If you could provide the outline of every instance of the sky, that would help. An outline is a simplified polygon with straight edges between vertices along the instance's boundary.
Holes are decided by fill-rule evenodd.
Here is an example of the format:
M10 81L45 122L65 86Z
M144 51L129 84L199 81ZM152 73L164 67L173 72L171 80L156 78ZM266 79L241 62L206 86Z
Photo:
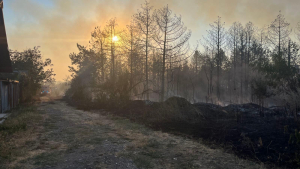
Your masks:
M44 58L50 58L54 64L53 68L56 74L56 80L61 81L69 75L68 68L71 64L69 53L78 52L76 43L87 46L91 36L91 32L98 26L104 27L109 19L116 18L119 26L124 28L140 7L144 0L4 0L4 16L9 48L13 50L22 51L31 48L35 46L39 46ZM192 36L189 44L196 45L197 41L201 40L209 28L209 24L213 23L219 15L227 28L234 22L238 21L244 24L251 21L259 28L266 26L274 20L280 11L291 24L292 29L300 20L300 14L299 10L300 4L300 0L149 0L150 4L156 9L161 8L166 5L177 15L181 15L184 23L192 32Z

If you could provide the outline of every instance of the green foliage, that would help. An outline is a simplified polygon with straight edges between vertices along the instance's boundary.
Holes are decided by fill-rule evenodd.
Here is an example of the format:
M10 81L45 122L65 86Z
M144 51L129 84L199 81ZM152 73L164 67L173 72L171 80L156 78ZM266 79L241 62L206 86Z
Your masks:
M279 92L289 91L296 92L297 92L297 88L299 87L299 75L295 67L289 66L288 65L282 54L278 54L274 53L276 54L272 54L272 62L269 62L271 63L265 65L265 67L261 70L266 73L266 77L272 87L277 88Z
M90 109L96 106L99 107L116 107L122 104L126 104L130 97L130 73L125 69L120 68L116 68L116 73L115 77L105 78L101 77L103 63L98 61L101 60L101 56L99 55L92 49L88 50L84 47L80 45L77 45L79 52L78 54L73 53L69 55L72 63L76 67L69 67L73 77L70 88L66 94L67 98L75 102L78 107L85 109Z
M46 69L54 65L51 63L51 59L48 58L44 60L43 59L41 52L40 53L39 47L35 47L32 49L28 49L22 52L14 51L15 52L10 52L11 56L12 64L14 71L18 71L19 73L18 79L20 82L21 92L22 90L21 97L21 101L26 102L30 102L37 93L41 86L43 82L52 82L54 81L54 77L55 75L52 68L48 69Z
M252 91L255 96L260 100L262 100L272 95L273 94L268 91L268 85L267 81L266 81L261 78L257 78L252 80L251 86L253 90L254 91Z
M258 58L252 65L257 71L258 75L254 78L253 78L251 86L253 90L253 94L260 100L275 95L287 94L290 95L297 94L300 86L300 77L297 70L294 66L289 66L289 65L285 57L284 53L278 54L275 49L272 54L270 59L262 57Z

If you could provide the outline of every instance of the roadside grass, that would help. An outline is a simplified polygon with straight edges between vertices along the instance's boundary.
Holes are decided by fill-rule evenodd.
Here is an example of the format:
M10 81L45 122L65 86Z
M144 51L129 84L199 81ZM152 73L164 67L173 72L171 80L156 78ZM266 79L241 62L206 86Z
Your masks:
M150 168L154 168L154 164L152 163L153 159L152 161L151 157L143 155L139 155L135 157L134 157L133 161L138 168L146 168L146 169Z
M9 163L13 161L17 158L23 156L27 152L25 147L37 145L36 139L36 135L33 134L35 130L39 129L37 125L43 121L43 117L37 110L36 106L30 105L32 106L21 106L17 108L10 111L10 116L3 122L5 123L0 124L0 163L3 164Z
M3 124L0 124L0 131L2 136L7 136L12 134L18 131L22 130L26 130L27 126L27 123L32 120L39 120L40 118L40 117L36 112L36 107L30 106L28 107L20 107L11 111L11 115L6 120Z
M102 143L105 139L101 137L95 137L91 139L89 139L86 143L86 144L93 145L98 145Z
M122 117L115 115L109 114L104 115L111 120L113 120L117 128L121 128L123 130L129 131L143 133L141 134L148 135L151 131L152 130L144 125L137 123L131 121L130 119Z
M116 134L122 138L130 141L127 145L124 151L119 152L117 156L122 156L129 159L132 159L135 165L139 168L146 168L144 169L153 168L157 168L160 166L164 166L168 168L192 168L196 166L193 162L194 156L193 154L186 156L182 159L178 160L173 158L178 154L176 150L177 146L184 140L179 137L173 138L169 134L157 131L157 132L153 131L147 127L138 123L134 123L129 120L122 117L118 117L111 115L106 115L107 118L113 120L114 123L110 126L114 128Z
M59 151L53 151L55 152L47 153L46 152L33 157L33 158L25 160L28 161L34 161L34 165L45 167L43 166L49 166L54 165L62 159L61 156L62 158L63 153Z
M182 163L181 163L175 168L180 169L195 169L200 167L196 165L195 165L192 160L187 160L189 161L186 161Z

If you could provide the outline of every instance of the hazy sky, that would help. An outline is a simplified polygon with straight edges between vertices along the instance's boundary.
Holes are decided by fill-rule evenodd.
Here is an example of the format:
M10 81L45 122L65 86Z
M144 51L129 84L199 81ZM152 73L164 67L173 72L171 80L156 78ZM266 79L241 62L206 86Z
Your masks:
M116 16L119 26L124 27L128 24L131 17L139 8L143 0L4 0L4 15L8 40L9 48L21 51L28 48L32 48L40 45L42 53L45 58L51 58L53 62L57 80L63 80L68 74L68 67L71 63L68 55L73 52L77 52L76 43L83 45L87 45L90 38L91 31L97 26L105 26L106 21ZM287 20L293 26L300 21L300 0L150 0L150 4L156 8L160 8L168 4L174 14L181 15L186 26L192 30L192 37L190 43L195 44L197 40L201 39L209 27L208 25L217 19L217 16L221 16L227 27L231 25L234 21L239 21L243 24L252 21L258 27L266 26L275 19L281 9Z

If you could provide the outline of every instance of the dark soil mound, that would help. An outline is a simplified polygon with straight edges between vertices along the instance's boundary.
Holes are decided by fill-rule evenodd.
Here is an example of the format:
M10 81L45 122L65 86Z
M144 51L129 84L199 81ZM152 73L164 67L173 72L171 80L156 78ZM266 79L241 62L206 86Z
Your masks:
M187 101L186 99L177 97L173 97L166 100L165 102L161 103L137 100L131 102L117 111L116 112L117 114L131 118L136 120L138 119L144 122L153 123L160 123L175 122L173 121L180 122L178 121L189 123L194 123L198 122L202 119L203 121L204 117L200 112L200 111Z
M189 102L186 99L178 97L172 97L168 99L165 102L160 105L160 111L165 117L166 118L170 118L170 120L182 121L190 123L199 123L199 122L204 120L205 118L200 110L195 107Z
M212 121L216 121L216 119L231 118L234 114L231 113L233 112L229 112L224 109L220 106L208 103L195 103L194 106L195 107L202 112L203 112L203 114L208 120Z

